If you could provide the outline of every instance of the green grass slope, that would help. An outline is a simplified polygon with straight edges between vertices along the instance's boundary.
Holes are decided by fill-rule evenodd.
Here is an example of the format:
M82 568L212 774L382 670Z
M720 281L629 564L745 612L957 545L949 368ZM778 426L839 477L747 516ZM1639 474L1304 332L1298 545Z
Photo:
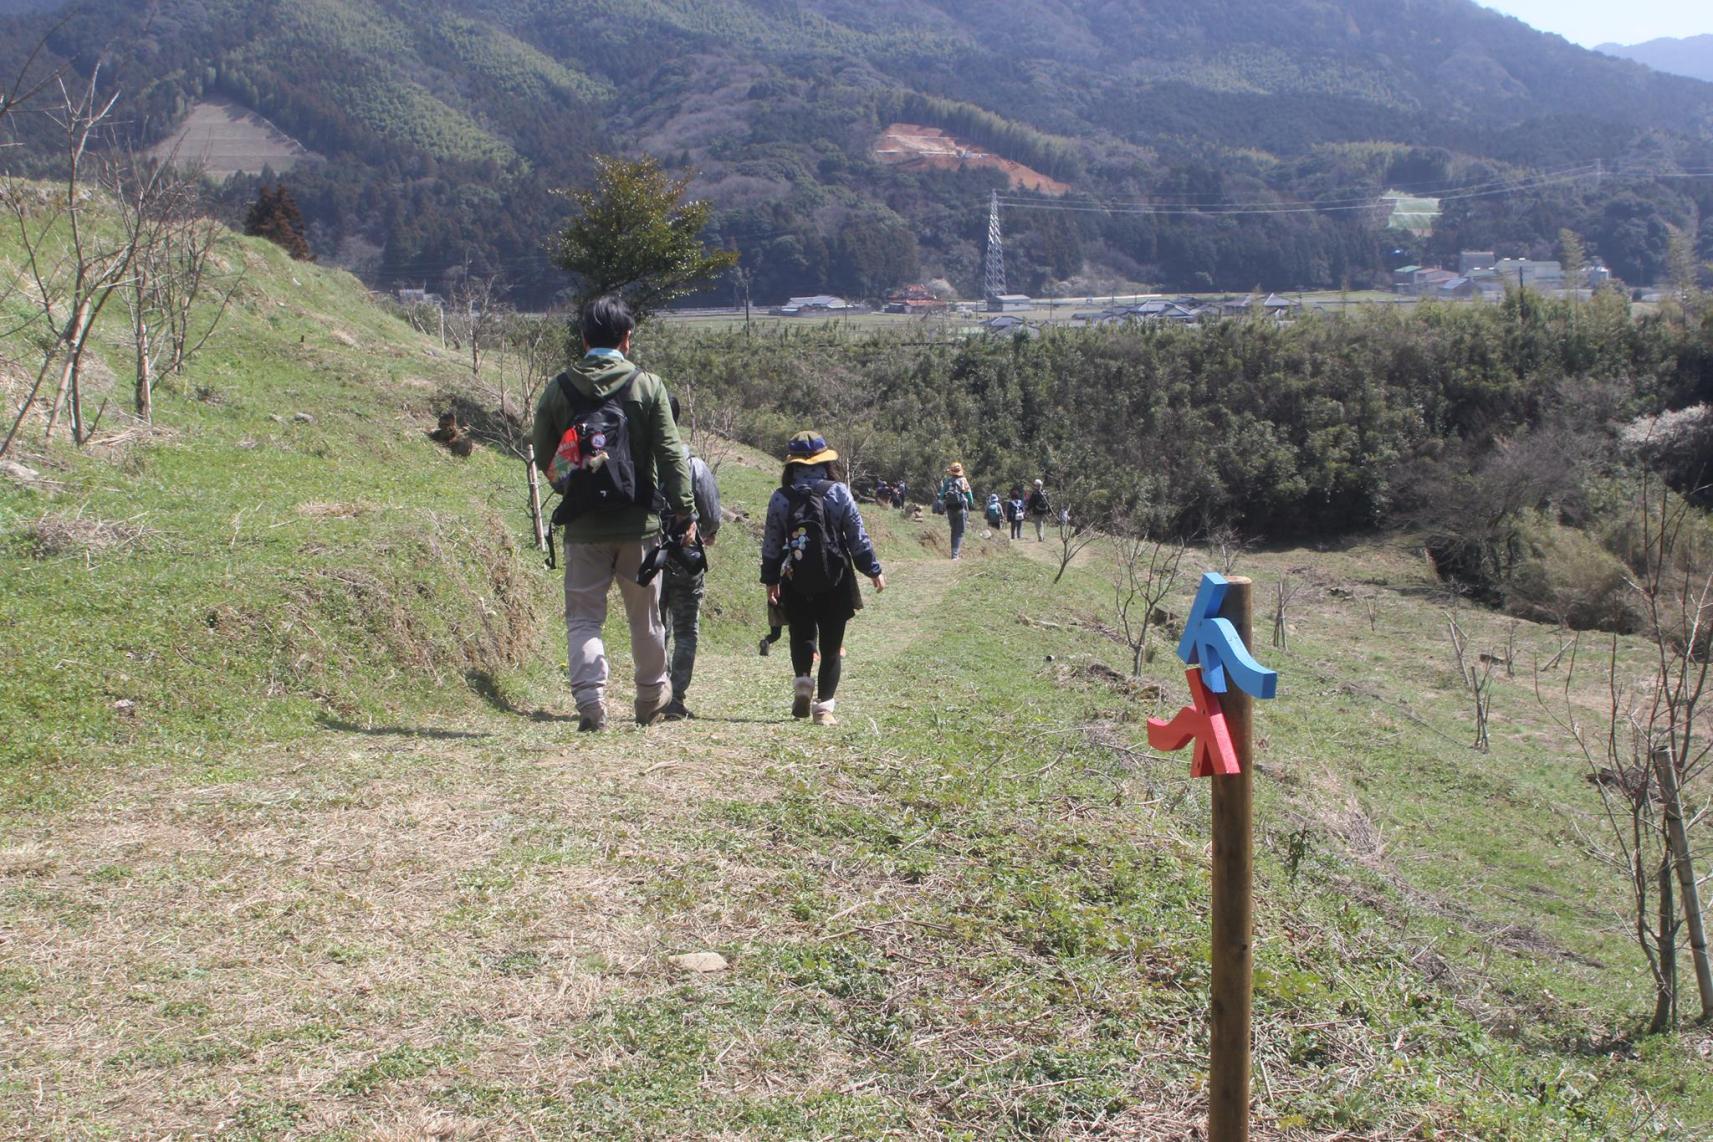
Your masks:
M0 715L6 728L0 828L0 1134L65 1137L215 1133L244 1138L413 1136L786 1137L1186 1137L1205 1111L1208 786L1146 748L1141 719L1182 701L1182 677L1167 645L1134 684L1109 629L1108 555L1095 548L1057 585L1044 546L976 536L964 561L946 561L943 521L868 512L891 585L853 622L837 729L793 722L784 649L756 656L764 616L754 563L775 461L740 450L718 472L731 520L715 546L690 723L575 734L554 581L527 552L517 467L488 451L454 462L420 435L458 367L363 299L352 281L241 243L250 288L220 344L160 406L157 429L73 455L61 445L34 456L51 486L0 485ZM1290 616L1290 647L1261 652L1281 672L1280 698L1258 712L1256 1118L1262 1138L1693 1138L1713 1127L1705 1032L1636 1040L1644 982L1610 906L1617 889L1577 841L1593 824L1592 798L1521 671L1496 683L1493 752L1474 754L1427 572L1406 547L1246 555L1261 599L1283 573L1307 584ZM1464 613L1477 646L1550 656L1552 632ZM622 616L608 622L619 710L629 690ZM707 949L728 957L728 971L692 976L668 957Z
M318 718L359 718L432 701L434 686L464 686L462 675L512 662L541 602L515 543L515 465L484 449L463 464L424 438L443 396L463 373L450 357L371 304L353 277L291 262L273 245L233 238L226 259L246 279L220 333L186 378L159 391L155 430L120 425L115 411L88 450L20 455L46 478L41 485L0 484L1 707L18 713L0 745L0 784L7 798L29 798L96 751L109 758L208 757L210 749L300 733ZM98 338L96 376L128 362L114 318Z

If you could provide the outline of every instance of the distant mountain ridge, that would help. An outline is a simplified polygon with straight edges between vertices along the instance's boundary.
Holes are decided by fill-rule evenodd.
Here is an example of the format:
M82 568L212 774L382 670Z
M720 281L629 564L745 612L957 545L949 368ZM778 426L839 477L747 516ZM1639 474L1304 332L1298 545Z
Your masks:
M1664 37L1633 45L1610 43L1598 45L1594 50L1604 54L1632 60L1645 64L1657 71L1713 82L1713 33L1679 38Z
M1558 187L1566 170L1700 169L1713 165L1713 87L1586 51L1465 0L1209 0L1187 7L1140 0L1013 0L1000 19L984 0L463 0L158 0L74 0L51 45L76 70L104 57L103 76L125 90L127 117L147 145L166 137L210 97L253 111L329 161L290 175L318 251L382 285L438 279L452 266L499 271L536 301L563 283L541 249L564 207L549 191L585 179L598 152L653 153L717 206L712 238L742 249L758 299L831 290L868 295L930 273L979 291L987 192L1006 187L1003 172L945 163L891 167L874 157L878 137L894 122L940 130L1101 200L1330 205L1285 218L1075 215L1012 207L1007 248L1016 284L1028 290L1108 279L1195 288L1308 287L1383 281L1397 235L1345 205L1394 187L1417 194L1550 172ZM1713 211L1652 205L1661 220L1609 228L1637 248L1633 274L1651 274L1657 235ZM0 21L0 73L30 37L62 16ZM1516 241L1550 241L1556 227L1539 221ZM1500 242L1509 235L1462 227L1469 241ZM1448 236L1480 203L1447 212ZM236 179L229 196L254 195L254 180Z

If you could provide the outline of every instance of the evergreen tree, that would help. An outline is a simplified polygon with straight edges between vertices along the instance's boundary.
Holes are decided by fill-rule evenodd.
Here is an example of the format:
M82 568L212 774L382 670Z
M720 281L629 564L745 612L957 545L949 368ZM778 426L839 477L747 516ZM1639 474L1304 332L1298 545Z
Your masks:
M580 279L577 303L606 293L622 293L639 320L672 300L711 280L738 262L736 251L705 251L700 238L712 208L705 201L683 201L690 177L670 178L652 157L632 161L611 156L598 158L594 187L567 193L578 215L560 231L555 244L554 262Z
M245 235L263 237L285 249L293 259L313 262L314 256L309 246L301 213L289 190L282 182L272 187L262 186L246 217L244 231Z

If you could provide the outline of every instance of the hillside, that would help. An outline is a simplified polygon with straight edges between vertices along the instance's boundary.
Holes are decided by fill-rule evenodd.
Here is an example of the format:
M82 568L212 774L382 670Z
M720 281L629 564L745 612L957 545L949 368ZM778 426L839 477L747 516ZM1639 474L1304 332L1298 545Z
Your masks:
M115 424L82 453L60 445L23 454L42 478L0 488L0 1024L0 1133L24 1135L845 1136L1185 1136L1200 1116L1206 1007L1207 786L1145 747L1140 719L1175 704L1183 679L1166 651L1133 683L1110 625L1109 553L1096 547L1057 585L1043 547L976 538L966 560L947 562L941 521L868 511L891 584L854 622L839 729L817 734L786 716L786 666L754 654L764 615L754 577L757 517L777 475L773 457L737 448L718 473L732 520L715 548L691 723L577 736L564 684L557 582L526 549L518 465L487 447L458 462L423 437L435 411L467 392L458 361L367 300L353 278L233 239L248 284L225 333L184 382L159 392L154 429ZM1241 555L1263 599L1284 574L1302 584L1285 648L1261 652L1281 672L1280 697L1259 714L1256 1116L1261 1137L1605 1138L1636 1131L1691 1138L1713 1127L1706 1032L1636 1038L1645 979L1609 901L1618 889L1578 840L1596 827L1597 803L1523 671L1495 679L1493 752L1476 754L1443 634L1442 595L1416 549L1404 541ZM1563 645L1557 630L1463 610L1477 646L1544 662ZM667 957L709 949L728 958L728 971L692 977ZM1624 640L1620 669L1643 671L1645 648ZM1574 700L1597 711L1601 680L1589 677ZM118 331L104 328L96 350L121 362Z
M551 189L582 180L600 149L643 149L698 175L694 187L720 207L711 239L741 248L759 300L826 289L868 294L923 273L978 291L986 191L1007 185L1004 171L899 169L871 153L880 131L898 121L937 130L1094 198L1208 208L1240 204L1330 204L1326 211L1265 216L1106 215L1014 209L1008 220L1016 284L1034 290L1095 280L1148 281L1176 288L1336 288L1381 280L1395 259L1420 257L1419 241L1347 203L1391 189L1420 194L1479 185L1489 192L1458 203L1446 237L1534 252L1569 225L1629 280L1654 281L1664 263L1657 235L1705 217L1705 184L1653 178L1707 167L1713 88L1582 50L1463 0L1225 1L1170 12L1090 0L1012 5L1005 20L953 0L881 6L837 0L489 0L481 5L165 0L148 20L121 0L77 0L51 45L84 68L109 44L108 67L146 141L157 142L212 95L262 116L331 162L292 177L320 253L383 285L438 279L451 265L503 272L526 302L539 303L563 287L541 252L561 209ZM45 21L10 24L3 66ZM256 185L241 179L226 190L235 215ZM1569 178L1598 160L1607 178ZM1540 200L1538 210L1517 209L1514 194Z
M1713 83L1713 34L1676 38L1661 38L1631 45L1605 43L1597 46L1594 50L1601 53L1638 62L1658 71Z

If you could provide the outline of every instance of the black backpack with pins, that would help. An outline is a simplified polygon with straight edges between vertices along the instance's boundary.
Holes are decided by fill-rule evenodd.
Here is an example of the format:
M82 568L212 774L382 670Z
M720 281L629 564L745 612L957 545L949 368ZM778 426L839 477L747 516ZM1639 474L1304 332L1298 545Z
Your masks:
M550 483L563 497L552 518L553 526L561 526L590 512L656 504L656 491L651 482L640 476L632 450L629 423L623 403L642 369L635 367L623 383L604 397L589 397L579 392L563 372L556 379L573 419L564 432L549 468Z
M796 593L804 595L822 595L844 586L848 563L839 539L828 517L826 495L834 481L820 480L809 483L795 484L784 490L789 502L781 578Z

